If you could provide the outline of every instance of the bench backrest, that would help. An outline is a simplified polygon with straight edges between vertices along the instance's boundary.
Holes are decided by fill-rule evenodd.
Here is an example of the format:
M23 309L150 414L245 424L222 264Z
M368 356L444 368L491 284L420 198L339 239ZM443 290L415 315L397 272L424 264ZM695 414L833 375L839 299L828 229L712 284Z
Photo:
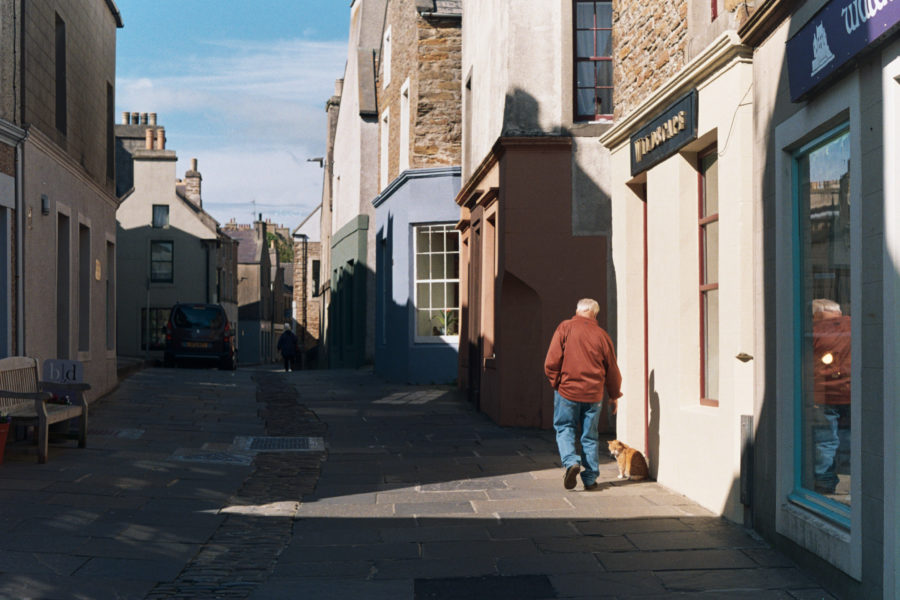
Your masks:
M28 357L9 357L0 360L0 390L31 393L39 391L37 359ZM0 409L34 403L33 401L13 398L3 398L0 392Z

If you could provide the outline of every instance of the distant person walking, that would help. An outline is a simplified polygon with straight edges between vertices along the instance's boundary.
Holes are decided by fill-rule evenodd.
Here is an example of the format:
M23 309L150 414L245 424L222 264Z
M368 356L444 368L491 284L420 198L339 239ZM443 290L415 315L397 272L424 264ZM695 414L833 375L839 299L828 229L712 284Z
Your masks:
M545 360L544 371L554 391L554 416L553 421L561 461L565 469L564 489L573 489L580 470L585 491L596 489L599 474L598 421L605 390L615 415L622 380L611 339L595 320L600 308L594 299L585 298L578 301L575 316L559 324L553 336ZM581 428L581 453L576 452L576 431Z
M285 329L279 338L277 344L277 348L281 353L284 363L284 370L288 372L292 371L292 363L297 351L297 338L291 329L291 325L289 322L285 324Z

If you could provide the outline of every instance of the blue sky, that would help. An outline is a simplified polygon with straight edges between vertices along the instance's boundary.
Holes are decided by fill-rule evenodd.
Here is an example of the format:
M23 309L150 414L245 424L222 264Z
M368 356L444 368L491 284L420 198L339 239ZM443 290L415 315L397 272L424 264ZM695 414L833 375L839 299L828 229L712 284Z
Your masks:
M125 24L117 36L116 122L121 122L121 112L158 112L158 123L166 128L167 148L178 153L177 175L181 178L195 157L202 176L204 208L222 224L233 218L247 224L258 213L292 229L321 201L322 169L305 159L324 154L326 129L325 101L332 95L335 80L342 77L347 54L349 0L115 0Z

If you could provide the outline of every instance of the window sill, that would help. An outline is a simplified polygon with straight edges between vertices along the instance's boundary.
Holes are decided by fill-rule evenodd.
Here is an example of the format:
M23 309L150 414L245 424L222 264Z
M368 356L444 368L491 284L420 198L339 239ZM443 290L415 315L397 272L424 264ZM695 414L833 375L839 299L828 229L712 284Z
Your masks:
M444 345L458 345L459 341L459 336L442 336L424 337L416 336L414 340L415 345L431 346L443 344Z
M861 576L861 563L853 558L854 554L852 537L850 532L829 522L804 507L794 503L793 497L789 497L780 508L781 515L777 529L779 533L851 576L858 580Z

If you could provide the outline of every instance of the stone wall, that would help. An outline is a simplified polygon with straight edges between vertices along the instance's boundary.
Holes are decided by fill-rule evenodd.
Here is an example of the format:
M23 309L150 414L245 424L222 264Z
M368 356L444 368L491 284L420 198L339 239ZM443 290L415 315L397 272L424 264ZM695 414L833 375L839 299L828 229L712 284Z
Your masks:
M318 294L313 278L313 261L319 261L319 288L321 288L323 274L321 258L321 242L311 242L307 240L294 241L293 286L294 318L297 323L297 328L296 332L305 349L310 349L319 343L321 323L321 298Z
M419 19L418 36L418 95L415 112L414 140L410 158L412 168L418 168L459 165L461 158L461 30L459 21L451 19Z
M620 0L614 3L613 22L613 38L615 62L614 73L615 90L614 95L615 115L617 119L628 114L646 95L675 74L686 63L686 49L688 37L688 4L686 0L647 3L642 0Z
M388 3L385 28L391 27L391 53L390 80L386 87L382 84L385 79L384 47L379 54L381 62L378 69L378 111L380 120L385 111L389 110L388 183L400 174L400 148L403 143L409 144L409 169L458 165L460 160L461 124L461 19L423 17L417 12L415 0L392 0ZM410 140L401 140L401 90L409 78Z

